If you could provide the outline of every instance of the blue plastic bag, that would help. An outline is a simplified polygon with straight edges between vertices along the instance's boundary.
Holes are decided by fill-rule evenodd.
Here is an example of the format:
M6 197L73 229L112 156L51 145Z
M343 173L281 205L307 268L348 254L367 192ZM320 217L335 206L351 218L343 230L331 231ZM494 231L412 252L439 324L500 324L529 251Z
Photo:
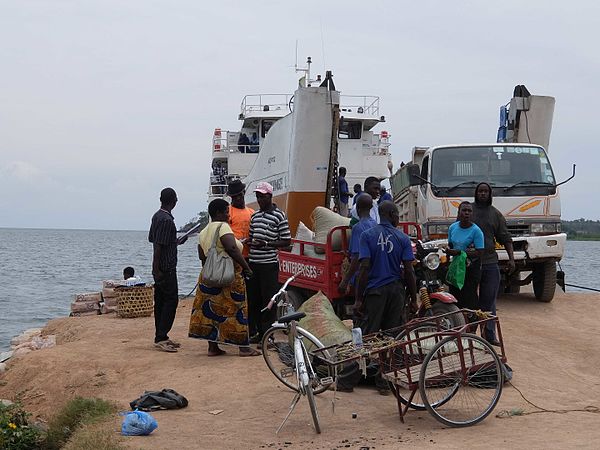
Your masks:
M125 436L133 436L148 435L159 426L158 425L154 417L148 413L136 410L130 412L124 413L125 417L122 424L121 434Z

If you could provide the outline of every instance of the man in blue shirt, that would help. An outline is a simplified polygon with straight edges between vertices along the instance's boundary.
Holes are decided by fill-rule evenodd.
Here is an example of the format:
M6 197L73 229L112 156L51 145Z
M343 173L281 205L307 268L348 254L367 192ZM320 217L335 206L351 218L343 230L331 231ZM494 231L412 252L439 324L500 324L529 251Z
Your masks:
M339 214L344 217L348 217L349 213L348 205L349 201L349 198L353 196L349 191L348 183L345 178L347 172L345 167L340 167L339 170L338 182L339 196Z
M363 335L401 326L405 322L406 299L406 286L409 291L411 302L416 303L417 290L415 273L412 264L414 257L410 240L407 235L396 228L399 222L399 213L395 203L386 200L379 207L380 223L362 233L359 244L359 255L360 267L356 285L354 311L361 320L361 327ZM379 393L383 395L389 395L389 386L379 373L375 376L375 384ZM346 387L342 383L347 383L351 380L340 380L342 388Z
M354 309L358 316L363 316L362 332L366 334L401 326L404 322L406 301L406 288L408 288L411 302L416 304L417 298L416 278L412 264L414 257L410 240L407 235L396 228L399 222L399 213L395 203L386 200L379 207L380 224L362 233L359 246L359 255L360 267L357 279Z
M392 201L393 199L390 193L388 193L385 187L386 186L381 186L380 191L380 196L378 200L378 204L380 204L384 202L385 201Z
M376 226L377 224L370 216L370 212L373 202L373 198L368 194L362 193L357 196L357 210L360 220L352 228L349 251L351 259L350 267L344 275L339 287L340 293L346 293L347 288L349 283L354 285L357 271L359 266L359 248L360 238L363 232Z

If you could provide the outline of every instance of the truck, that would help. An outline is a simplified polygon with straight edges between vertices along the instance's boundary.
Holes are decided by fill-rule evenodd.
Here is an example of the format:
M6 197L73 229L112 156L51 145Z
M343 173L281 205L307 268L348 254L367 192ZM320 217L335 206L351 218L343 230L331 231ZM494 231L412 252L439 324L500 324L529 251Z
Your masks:
M506 293L519 293L521 287L532 283L536 299L542 302L552 302L557 282L564 283L564 273L557 271L557 264L563 256L567 235L561 232L561 207L558 187L575 177L575 164L571 177L557 184L547 149L550 136L555 101L553 97L531 95L524 85L516 86L512 100L500 109L500 124L495 143L445 145L413 148L410 162L402 166L390 179L394 201L399 207L401 221L412 221L420 223L425 240L446 240L449 225L457 220L457 209L462 201L473 201L475 186L481 182L486 182L492 186L493 205L503 213L513 240L516 269L510 275L506 269L508 254L499 244L496 249L503 278L501 285Z

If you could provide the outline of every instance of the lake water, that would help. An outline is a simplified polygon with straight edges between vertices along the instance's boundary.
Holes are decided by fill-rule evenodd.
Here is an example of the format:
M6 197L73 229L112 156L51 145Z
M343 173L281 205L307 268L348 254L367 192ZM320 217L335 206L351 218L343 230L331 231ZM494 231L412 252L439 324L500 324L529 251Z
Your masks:
M122 279L122 269L129 265L134 267L137 274L147 281L152 281L151 270L152 246L147 242L147 231L51 230L46 229L0 229L0 259L2 263L0 273L0 351L7 350L11 338L28 328L44 326L49 319L69 315L73 294L100 291L103 279ZM580 242L568 241L566 253L561 265L566 274L567 283L600 289L600 242ZM200 267L196 247L196 240L192 238L179 248L178 274L180 294L188 294L195 286Z

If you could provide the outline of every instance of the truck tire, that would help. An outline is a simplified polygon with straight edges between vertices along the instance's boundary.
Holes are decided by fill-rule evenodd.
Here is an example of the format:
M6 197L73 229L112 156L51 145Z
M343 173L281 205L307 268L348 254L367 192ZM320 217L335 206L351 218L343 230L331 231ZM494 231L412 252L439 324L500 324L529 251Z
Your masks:
M555 261L545 261L536 265L533 271L533 288L536 299L541 302L551 302L554 296L556 285L556 278L557 270Z

